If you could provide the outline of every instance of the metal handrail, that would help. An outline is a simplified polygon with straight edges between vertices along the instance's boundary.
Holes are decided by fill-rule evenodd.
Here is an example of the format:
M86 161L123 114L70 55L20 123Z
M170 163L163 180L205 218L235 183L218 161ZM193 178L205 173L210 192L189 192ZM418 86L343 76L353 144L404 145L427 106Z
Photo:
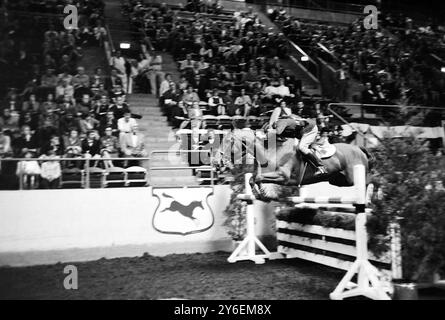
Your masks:
M303 56L308 58L308 62L314 67L315 67L315 70L309 70L312 68L307 69L308 72L313 75L316 81L319 81L320 74L319 73L319 67L317 63L299 46L292 41L293 40L288 39L289 42L291 46L299 52L301 56L298 62L296 63L304 65L303 64L303 62L301 59ZM314 73L315 71L315 75Z
M58 162L63 161L81 161L85 162L85 172L86 180L85 189L90 189L90 162L99 161L146 161L151 159L147 157L134 158L136 157L126 157L118 158L114 157L104 158L71 158L67 157L53 158L15 158L9 157L11 158L0 158L0 164L3 162L12 162L35 161L41 162L56 161ZM23 190L23 175L24 174L20 173L19 178L19 190Z
M85 167L84 171L85 175L85 182L84 188L86 189L90 188L90 162L99 161L149 161L153 159L152 155L157 154L179 154L206 153L210 155L210 163L213 163L213 157L210 150L152 150L149 157L103 157L99 158L67 157L62 157L48 158L44 157L34 158L26 158L12 157L0 158L0 163L5 162L35 161L40 162L55 161L59 162L64 161L80 161L85 162ZM210 178L207 179L211 182L212 187L215 182L215 175L216 169L213 165L183 166L153 166L149 163L145 168L148 174L153 171L174 170L197 170L210 172ZM20 184L19 189L23 191L23 183L22 174L19 175Z
M438 107L418 106L412 106L392 105L371 104L355 103L329 103L327 108L330 108L330 106L352 106L367 107L371 107L392 108L398 108L403 107L417 109L428 110L426 109L434 110L438 110L445 111L445 108Z
M360 107L361 117L364 120L364 107L388 108L386 109L405 107L400 105L387 105L371 104L349 103L329 103L326 109L342 122L355 130L350 123L335 111L331 107L337 106L341 106ZM443 112L445 111L445 109L438 107L416 106L406 106L406 108L410 108L424 110L439 110ZM356 132L364 138L367 139L365 135L358 131Z

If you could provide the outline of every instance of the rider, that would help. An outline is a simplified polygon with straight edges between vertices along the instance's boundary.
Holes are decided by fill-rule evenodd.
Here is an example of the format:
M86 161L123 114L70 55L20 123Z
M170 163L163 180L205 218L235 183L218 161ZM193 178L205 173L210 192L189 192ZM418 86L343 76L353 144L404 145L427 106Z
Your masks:
M298 148L306 159L314 165L317 169L314 175L321 175L327 173L322 161L318 157L310 148L311 144L314 143L318 135L318 128L316 124L316 120L303 118L292 114L291 119L284 119L276 121L276 132L278 136L283 136L295 138L299 140Z

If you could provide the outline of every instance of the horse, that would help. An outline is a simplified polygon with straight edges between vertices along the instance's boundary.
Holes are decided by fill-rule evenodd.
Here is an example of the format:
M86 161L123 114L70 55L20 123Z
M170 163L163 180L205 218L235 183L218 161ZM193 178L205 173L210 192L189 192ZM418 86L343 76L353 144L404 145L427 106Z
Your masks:
M190 219L193 221L197 219L193 216L195 208L199 208L204 209L202 203L202 201L193 201L188 205L184 205L179 202L175 200L173 201L172 201L169 207L162 210L161 212L169 211L173 212L177 211L178 212L185 217ZM173 197L164 193L163 192L163 196L167 198L173 198Z
M251 181L252 190L256 198L267 202L281 200L284 186L297 187L326 181L335 186L346 187L353 185L353 167L359 164L364 166L368 172L372 155L364 148L344 143L335 143L336 152L330 157L322 160L328 174L315 175L316 168L304 161L302 154L296 149L295 140L291 138L281 138L270 130L268 134L268 145L266 149L264 139L260 138L252 132L248 134L241 130L234 130L226 135L222 144L222 156L227 167L234 168L233 157L245 160L250 157L255 159L255 171Z

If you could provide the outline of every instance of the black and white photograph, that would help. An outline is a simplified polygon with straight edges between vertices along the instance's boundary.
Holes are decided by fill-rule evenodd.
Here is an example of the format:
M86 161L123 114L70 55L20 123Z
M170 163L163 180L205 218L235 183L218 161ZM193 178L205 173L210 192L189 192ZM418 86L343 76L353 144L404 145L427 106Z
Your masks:
M0 300L142 300L152 303L160 319L182 319L251 317L265 319L299 310L295 301L361 300L445 300L445 1L422 0L0 0Z

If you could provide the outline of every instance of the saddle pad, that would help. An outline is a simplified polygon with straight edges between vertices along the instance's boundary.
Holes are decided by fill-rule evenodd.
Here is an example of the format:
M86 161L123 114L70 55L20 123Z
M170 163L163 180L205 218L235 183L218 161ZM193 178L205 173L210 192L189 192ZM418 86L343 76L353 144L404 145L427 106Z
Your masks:
M326 143L322 145L313 145L313 149L314 149L317 155L320 159L326 159L331 157L336 153L336 149L335 145L327 143Z

